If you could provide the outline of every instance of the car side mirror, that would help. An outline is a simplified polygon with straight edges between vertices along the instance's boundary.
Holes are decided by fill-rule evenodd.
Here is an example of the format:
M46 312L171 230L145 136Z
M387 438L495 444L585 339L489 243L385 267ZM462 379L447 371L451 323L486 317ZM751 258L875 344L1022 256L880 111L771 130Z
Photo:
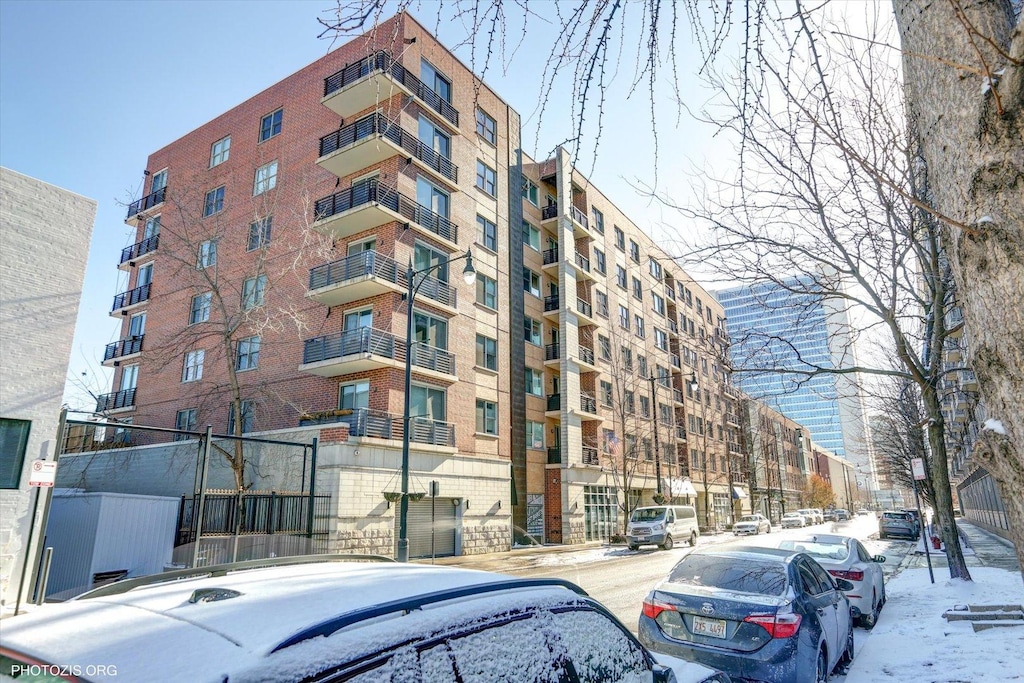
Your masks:
M855 587L854 584L849 581L844 579L836 578L835 582L839 590L845 591L849 591L854 590Z
M878 563L885 563L886 561L886 557L881 555L877 555L872 558L873 562Z
M653 683L677 683L677 680L673 670L667 666L659 664L655 664L652 668L652 679Z

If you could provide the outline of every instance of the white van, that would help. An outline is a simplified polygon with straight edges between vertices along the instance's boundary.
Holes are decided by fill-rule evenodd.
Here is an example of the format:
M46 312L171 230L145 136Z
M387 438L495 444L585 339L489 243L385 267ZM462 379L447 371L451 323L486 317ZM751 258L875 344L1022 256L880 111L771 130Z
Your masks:
M636 550L640 545L653 544L667 550L672 548L676 540L687 540L691 546L695 546L700 533L698 527L696 510L693 506L681 505L662 505L634 509L627 528L627 541L629 549Z

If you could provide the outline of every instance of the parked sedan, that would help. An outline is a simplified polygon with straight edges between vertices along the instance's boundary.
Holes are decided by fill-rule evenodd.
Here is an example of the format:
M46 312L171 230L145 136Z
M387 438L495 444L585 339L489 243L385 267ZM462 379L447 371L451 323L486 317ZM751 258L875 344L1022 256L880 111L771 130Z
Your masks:
M762 515L758 514L754 514L743 517L733 525L733 531L735 535L758 535L763 532L770 533L772 529L770 521Z
M879 521L879 539L886 539L894 536L899 537L903 537L912 540L916 540L920 534L916 522L910 514L900 511L884 511Z
M802 528L808 525L808 518L797 512L791 512L783 515L781 522L783 528Z
M819 514L815 509L798 509L797 513L801 514L807 518L807 525L813 525L825 522L824 521L823 514Z
M838 508L832 511L833 521L847 521L851 519L851 515L849 511L845 509L838 509Z
M852 589L852 583L832 577L808 555L771 548L740 547L724 550L695 550L673 567L670 575L645 598L638 628L639 639L651 650L694 661L722 670L734 678L779 683L824 682L837 666L852 661L854 649L853 622L848 600L842 591Z
M881 565L885 560L884 556L871 556L863 545L855 538L838 535L816 534L811 536L779 542L779 548L808 554L812 557L833 576L851 582L853 590L845 592L852 606L853 616L866 628L872 628L886 599L884 577Z

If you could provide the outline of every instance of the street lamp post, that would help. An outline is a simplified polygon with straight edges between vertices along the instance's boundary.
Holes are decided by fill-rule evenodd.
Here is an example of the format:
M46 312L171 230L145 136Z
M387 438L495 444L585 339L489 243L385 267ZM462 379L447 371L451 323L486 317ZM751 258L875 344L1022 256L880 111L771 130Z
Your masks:
M401 495L399 517L399 535L396 554L398 562L407 562L409 557L408 522L410 452L411 392L411 383L414 325L414 315L413 302L416 293L425 280L427 275L442 266L465 259L466 263L463 273L464 281L470 285L475 282L476 272L473 263L471 251L467 250L465 254L450 260L416 271L410 260L406 273L407 286L406 299L407 322L405 360L403 427L401 471ZM418 284L414 282L417 276L421 276Z

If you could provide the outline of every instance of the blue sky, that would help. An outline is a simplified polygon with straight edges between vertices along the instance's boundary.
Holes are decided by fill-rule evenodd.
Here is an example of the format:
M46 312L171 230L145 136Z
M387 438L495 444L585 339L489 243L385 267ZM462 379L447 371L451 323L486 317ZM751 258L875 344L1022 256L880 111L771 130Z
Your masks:
M125 204L138 197L148 155L325 54L332 44L317 37L322 29L316 18L334 6L330 0L223 2L61 2L0 0L0 165L97 200L98 209L69 369L70 383L64 399L75 409L91 409L88 394L77 383L99 393L109 391L109 377L100 364L104 345L117 339L120 326L108 314L113 296L124 288L123 274L115 268L120 249L134 241L134 233L124 225ZM653 182L655 161L646 93L625 97L634 64L627 48L617 87L610 94L599 155L580 164L602 191L639 225L656 233L664 220L685 228L631 188L631 184ZM537 119L533 114L540 94L542 65L551 44L553 27L536 21L508 65L493 68L484 79L523 116L525 151L542 157L567 134L572 100L569 88L560 89L550 102L535 150ZM675 107L666 100L659 104L658 115L665 127L660 131L659 180L675 196L688 193L688 176L712 153L723 159L722 147L712 148L710 132L685 119L675 128ZM464 26L442 21L441 40L449 46L465 40ZM429 29L435 27L437 4L422 2L413 12ZM701 106L700 91L692 80L683 86L691 105ZM700 64L696 52L682 56L680 64ZM467 64L469 51L455 51ZM669 95L668 80L658 85Z

